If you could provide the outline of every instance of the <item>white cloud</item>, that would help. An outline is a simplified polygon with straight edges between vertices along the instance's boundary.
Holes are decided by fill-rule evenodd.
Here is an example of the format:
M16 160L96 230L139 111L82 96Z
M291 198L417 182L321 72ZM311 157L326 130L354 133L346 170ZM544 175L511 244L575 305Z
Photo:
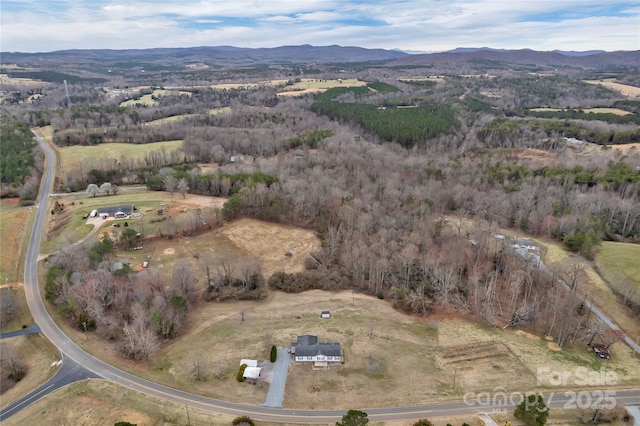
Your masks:
M580 50L598 49L613 50L640 50L640 6L632 1L549 0L449 0L445 1L431 0L280 0L269 2L263 0L103 1L101 8L88 0L3 0L1 46L3 51L46 51L73 48L134 48L209 45L232 45L246 47L268 47L307 43L317 45L334 44L430 51L450 49L461 46L489 46L499 48L518 48ZM359 25L344 25L345 20L357 20ZM606 12L616 5L620 9L618 14Z

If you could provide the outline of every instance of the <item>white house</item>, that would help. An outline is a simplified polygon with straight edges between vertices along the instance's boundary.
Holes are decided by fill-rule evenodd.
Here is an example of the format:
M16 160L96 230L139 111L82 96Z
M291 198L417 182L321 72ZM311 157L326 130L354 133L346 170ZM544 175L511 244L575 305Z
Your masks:
M290 352L293 356L296 363L312 363L313 369L328 369L329 363L338 363L342 362L342 353L340 343L334 342L318 342L318 337L310 335L297 336L297 340L290 345Z

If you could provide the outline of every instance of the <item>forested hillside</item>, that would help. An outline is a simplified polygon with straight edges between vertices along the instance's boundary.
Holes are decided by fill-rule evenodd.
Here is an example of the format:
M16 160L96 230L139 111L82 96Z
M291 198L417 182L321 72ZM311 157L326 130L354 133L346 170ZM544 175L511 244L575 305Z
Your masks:
M25 202L34 201L39 183L39 173L36 169L36 150L37 144L27 124L10 120L3 116L0 120L0 180L2 184L1 197L20 196Z

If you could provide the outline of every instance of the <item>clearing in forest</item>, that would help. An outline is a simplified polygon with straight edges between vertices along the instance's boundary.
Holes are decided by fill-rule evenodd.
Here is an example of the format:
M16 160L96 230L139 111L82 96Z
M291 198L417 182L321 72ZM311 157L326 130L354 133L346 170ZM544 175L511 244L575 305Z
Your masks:
M297 96L309 93L320 93L335 87L357 87L364 86L368 83L357 79L337 79L333 80L317 79L301 79L300 81L286 86L283 91L277 93L278 96Z
M144 245L141 250L120 252L118 256L120 260L130 263L131 267L136 267L146 260L150 261L150 267L157 268L163 275L170 277L176 262L180 259L194 259L194 275L199 278L200 283L204 282L202 262L214 262L216 268L219 258L232 264L246 258L260 258L263 273L267 278L277 271L292 273L302 271L306 259L312 251L320 247L319 241L314 231L251 219L240 219L216 229L188 238L160 239Z
M585 80L584 83L594 84L598 84L603 86L614 91L618 92L625 97L634 98L640 97L640 87L633 86L619 83L609 80Z
M112 143L107 143L89 146L83 146L77 145L58 148L60 155L61 167L64 169L71 168L79 163L86 164L88 169L90 161L103 162L107 160L120 161L123 156L131 160L138 160L143 159L146 154L150 152L164 150L167 152L175 151L182 147L182 140L173 140L144 144Z
M622 294L640 293L640 245L628 243L616 242L602 242L598 253L595 262L598 267L599 271L607 281L611 285Z

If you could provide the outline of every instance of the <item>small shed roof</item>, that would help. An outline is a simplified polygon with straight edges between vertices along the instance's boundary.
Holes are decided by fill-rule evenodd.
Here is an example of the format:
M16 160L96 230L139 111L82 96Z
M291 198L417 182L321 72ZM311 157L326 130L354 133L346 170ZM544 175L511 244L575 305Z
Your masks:
M260 377L261 368L259 367L248 367L244 369L243 377L246 379L256 379Z
M248 365L246 366L249 367L257 367L258 363L258 361L257 360L245 359L241 359L239 364L240 366L244 364Z

